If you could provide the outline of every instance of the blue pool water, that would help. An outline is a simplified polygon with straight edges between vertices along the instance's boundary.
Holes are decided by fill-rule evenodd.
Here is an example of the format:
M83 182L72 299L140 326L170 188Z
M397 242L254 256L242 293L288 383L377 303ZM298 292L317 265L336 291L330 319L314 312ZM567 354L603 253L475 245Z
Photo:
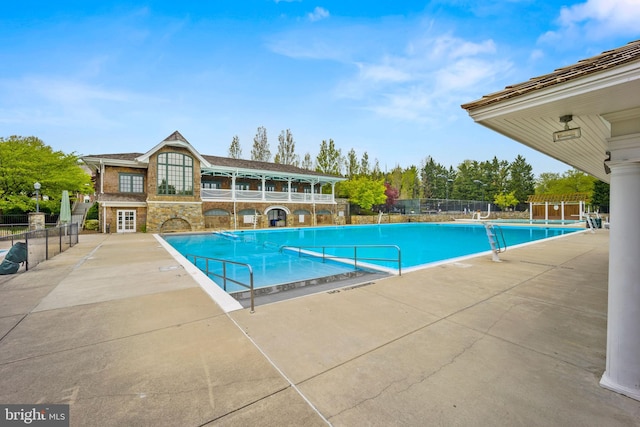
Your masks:
M341 257L353 257L353 248L330 248L336 245L396 245L401 249L402 269L422 266L441 261L489 251L490 247L484 226L472 224L456 224L410 223L377 225L240 231L225 234L167 235L163 238L181 254L224 259L250 264L254 273L254 284L256 288L338 274L355 270L352 265L332 261L323 263L314 258L306 257L286 248L293 246L327 246L326 253ZM500 226L506 245L511 246L579 231L575 228ZM359 258L385 259L384 261L366 260L369 264L397 270L397 253L395 248L359 248L357 254ZM248 283L249 274L247 268L228 265L226 274L241 282ZM222 275L222 266L218 263L211 263L209 269ZM232 283L227 283L227 292L233 292L245 289ZM322 252L320 248L304 248L311 251ZM220 286L222 279L212 278ZM202 260L196 264L203 270Z

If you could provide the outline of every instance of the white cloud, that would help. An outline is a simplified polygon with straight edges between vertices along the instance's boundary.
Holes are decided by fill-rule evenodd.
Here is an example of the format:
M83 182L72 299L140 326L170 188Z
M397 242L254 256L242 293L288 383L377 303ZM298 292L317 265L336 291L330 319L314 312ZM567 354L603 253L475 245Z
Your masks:
M460 110L459 105L476 96L484 89L494 88L493 83L498 75L504 74L511 69L512 65L509 61L496 58L496 45L491 39L475 43L448 35L412 41L404 55L383 57L379 61L367 63L361 62L356 64L359 71L352 79L342 82L336 92L338 96L355 100L363 104L363 108L385 117L433 124L438 123L443 124L452 116L451 109Z
M623 37L634 36L639 33L640 7L638 0L588 0L584 3L580 3L569 7L562 7L557 20L559 27L556 31L550 31L541 36L540 41L549 42L569 41L577 38L591 40L598 40L613 37Z
M329 11L321 7L316 7L313 12L308 14L307 16L310 21L313 22L328 18L330 15Z
M0 95L5 101L9 100L12 106L10 114L3 114L3 123L22 123L43 124L54 126L93 126L97 128L102 128L115 125L123 105L132 108L142 102L150 101L150 98L134 93L92 85L84 82L60 78L40 76L27 76L20 79L6 80L0 80Z

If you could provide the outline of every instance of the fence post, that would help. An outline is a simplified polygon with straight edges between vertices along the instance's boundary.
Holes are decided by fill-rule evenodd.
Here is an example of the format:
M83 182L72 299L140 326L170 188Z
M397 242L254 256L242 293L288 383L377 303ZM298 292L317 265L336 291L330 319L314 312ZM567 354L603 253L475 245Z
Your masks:
M25 243L27 250L27 254L25 264L25 270L28 271L29 263L29 250L28 237L28 233L25 233ZM13 238L12 241L13 243Z

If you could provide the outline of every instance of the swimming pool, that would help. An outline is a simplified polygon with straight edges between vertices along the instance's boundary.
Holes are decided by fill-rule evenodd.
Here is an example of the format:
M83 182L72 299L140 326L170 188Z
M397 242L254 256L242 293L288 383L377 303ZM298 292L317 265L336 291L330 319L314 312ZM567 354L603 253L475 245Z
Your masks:
M338 257L352 258L353 246L383 245L387 247L367 247L358 249L358 257L380 259L384 261L368 260L364 268L397 269L397 250L387 245L395 245L401 250L401 264L403 271L424 267L439 262L491 251L484 226L472 224L405 223L399 224L369 225L239 231L234 232L162 236L168 243L184 256L193 255L204 257L226 259L251 265L254 273L254 287L258 288L340 274L354 270L354 266L337 261L322 262L315 258L300 256L293 247L301 247L314 252L321 252L320 247L325 247L325 253ZM580 230L575 228L500 226L505 242L509 247L542 239L560 236ZM228 265L225 273L244 283L248 283L248 269ZM227 292L242 291L242 287L227 283ZM222 274L222 265L213 267L217 274ZM218 284L222 284L218 278L212 278Z

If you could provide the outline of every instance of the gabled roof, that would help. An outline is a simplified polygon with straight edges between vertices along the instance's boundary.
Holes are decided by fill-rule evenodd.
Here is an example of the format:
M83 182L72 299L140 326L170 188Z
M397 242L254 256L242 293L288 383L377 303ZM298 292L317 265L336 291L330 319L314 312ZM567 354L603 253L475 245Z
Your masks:
M143 168L147 167L149 159L155 152L166 146L174 146L188 149L192 154L200 160L202 173L219 171L230 172L238 171L246 173L264 174L273 176L286 177L290 176L299 178L306 177L322 178L321 182L337 182L346 179L341 177L294 166L274 163L241 159L237 159L199 154L177 130L146 153L117 153L82 156L82 160L95 170L102 164Z
M164 147L167 146L184 148L191 152L193 156L198 158L203 165L208 166L208 163L182 135L177 131L175 131L170 135L146 153L138 157L136 160L142 163L148 163L149 158L155 153Z

